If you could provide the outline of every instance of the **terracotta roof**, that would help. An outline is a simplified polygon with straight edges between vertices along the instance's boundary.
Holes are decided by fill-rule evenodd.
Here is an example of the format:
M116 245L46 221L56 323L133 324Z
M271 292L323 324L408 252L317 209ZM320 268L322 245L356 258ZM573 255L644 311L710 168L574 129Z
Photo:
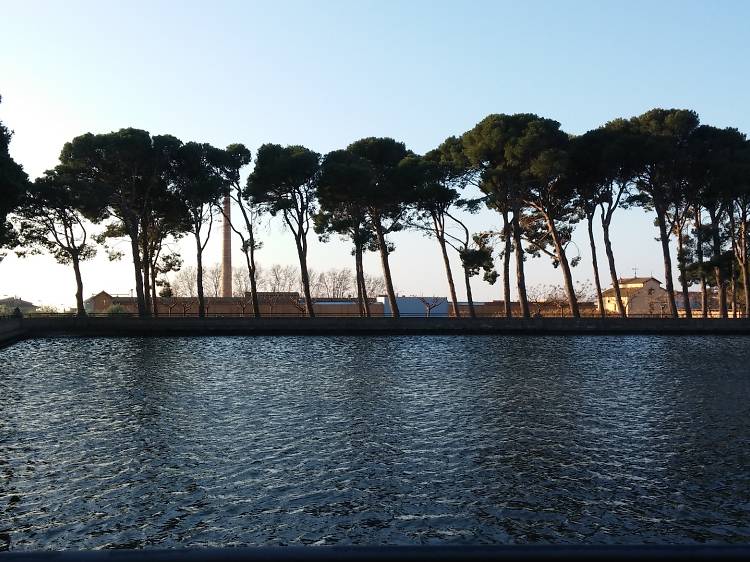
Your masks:
M630 297L634 295L643 290L643 287L627 288L629 287L620 287L620 292L622 297ZM616 295L615 288L611 287L602 292L602 297L615 297Z
M0 306L27 308L31 307L36 308L36 307L33 303L17 298L10 297L8 298L0 299Z
M644 283L650 280L655 280L660 286L662 282L653 277L642 277L622 278L622 276L619 280L620 285L621 284L640 283Z

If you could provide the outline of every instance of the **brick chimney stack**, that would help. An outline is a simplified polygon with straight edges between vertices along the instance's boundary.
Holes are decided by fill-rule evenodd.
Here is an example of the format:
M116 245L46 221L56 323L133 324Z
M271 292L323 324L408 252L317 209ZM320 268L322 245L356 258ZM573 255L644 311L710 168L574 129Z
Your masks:
M227 194L224 198L223 205L224 216L223 221L223 240L222 263L222 297L232 297L232 274L231 251L231 237L230 214L230 198Z

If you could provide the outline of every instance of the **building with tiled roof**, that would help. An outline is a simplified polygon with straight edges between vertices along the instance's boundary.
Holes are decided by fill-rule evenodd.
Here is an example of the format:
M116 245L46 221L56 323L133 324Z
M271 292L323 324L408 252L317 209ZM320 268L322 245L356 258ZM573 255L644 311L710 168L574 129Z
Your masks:
M0 299L0 314L10 314L17 309L23 314L27 314L36 311L38 307L32 303L16 297L5 298Z
M632 277L630 278L619 278L618 283L623 305L628 316L661 315L667 311L667 291L661 287L661 282L653 277ZM615 288L611 287L602 292L605 311L609 314L619 314Z

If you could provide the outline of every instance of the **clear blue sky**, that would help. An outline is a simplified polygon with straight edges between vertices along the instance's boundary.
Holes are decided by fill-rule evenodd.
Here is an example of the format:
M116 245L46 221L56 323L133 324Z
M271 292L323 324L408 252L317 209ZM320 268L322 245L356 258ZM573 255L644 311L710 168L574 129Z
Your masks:
M32 177L53 166L64 142L79 134L132 126L223 146L242 141L254 151L264 142L302 143L323 153L368 135L397 137L418 153L428 150L450 135L464 132L488 113L532 112L557 119L569 133L582 133L613 118L638 114L655 106L695 108L703 122L750 132L750 49L748 45L750 2L616 2L612 1L484 2L395 1L245 2L45 2L1 0L0 119L16 131L10 150ZM44 256L22 261L10 256L0 264L0 294L15 294L39 302L72 303L73 275ZM436 244L415 233L395 236L394 281L402 293L448 294ZM651 218L638 211L623 213L616 223L615 243L621 273L641 272L663 276ZM132 285L129 263L110 264L102 257L85 268L86 295L102 289L125 293ZM268 241L260 257L263 264L296 262L291 236L274 223L264 235ZM347 244L313 245L310 262L315 269L351 266ZM559 275L544 259L530 262L531 284L559 282ZM573 272L580 281L591 277L584 231L575 236L584 261ZM471 220L476 229L492 228L498 220L489 212ZM500 290L477 282L478 298L497 298ZM218 258L218 237L210 247L209 261ZM366 268L377 274L379 261L371 255ZM194 260L186 245L186 261ZM50 276L60 280L51 287Z

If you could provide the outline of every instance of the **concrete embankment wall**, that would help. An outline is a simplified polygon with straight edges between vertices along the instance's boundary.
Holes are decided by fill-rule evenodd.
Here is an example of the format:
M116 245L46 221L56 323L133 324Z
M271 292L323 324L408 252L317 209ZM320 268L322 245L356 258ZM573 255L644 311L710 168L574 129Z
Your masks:
M10 345L21 339L25 336L26 331L22 324L22 320L13 318L14 319L4 319L0 320L0 348Z
M750 319L650 319L542 318L522 319L490 318L468 319L436 318L259 318L170 318L98 317L86 318L64 317L43 317L0 321L0 334L9 334L6 341L13 341L25 337L40 337L60 335L87 336L192 336L221 335L338 335L457 334L556 335L670 334L675 335L719 334L730 335L750 334Z

